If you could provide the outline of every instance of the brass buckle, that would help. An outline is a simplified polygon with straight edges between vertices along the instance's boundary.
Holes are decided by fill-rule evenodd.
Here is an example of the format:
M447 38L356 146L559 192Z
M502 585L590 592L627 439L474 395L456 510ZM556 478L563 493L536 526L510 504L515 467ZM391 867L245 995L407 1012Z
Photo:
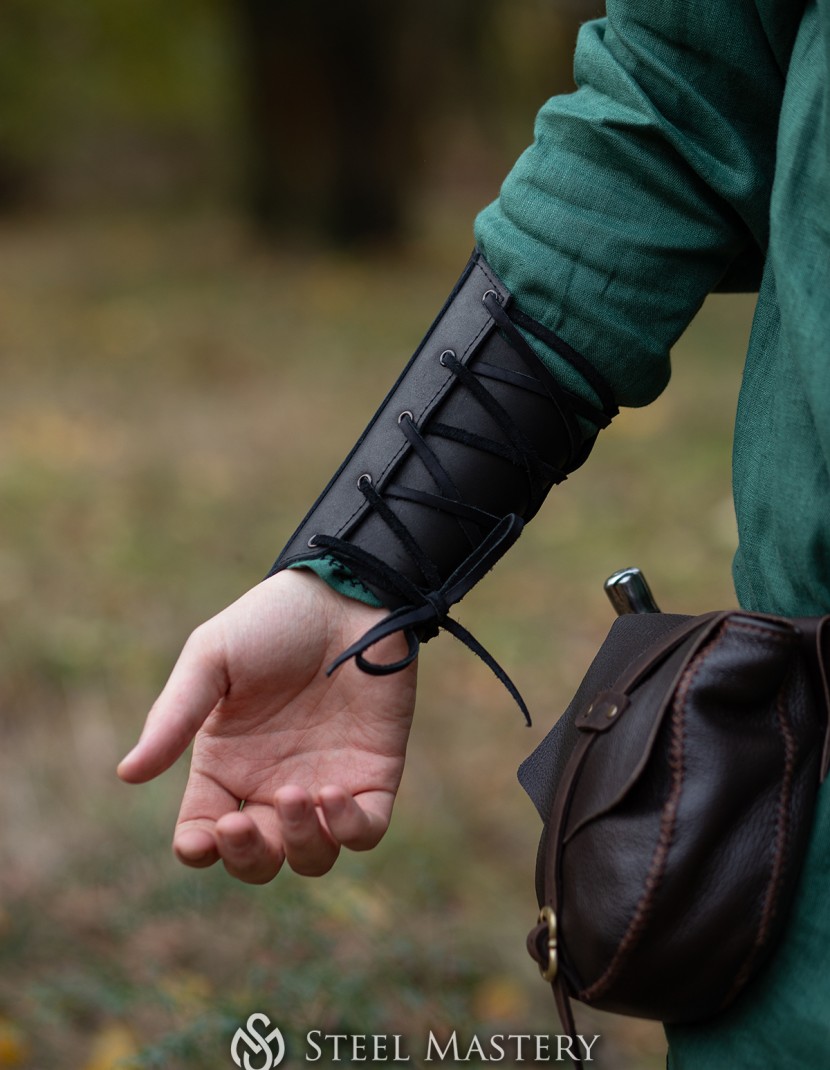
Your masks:
M547 937L548 961L546 967L539 963L539 968L542 978L546 981L551 983L555 980L558 970L557 945L557 918L551 906L546 906L541 909L539 916L539 924L547 926Z

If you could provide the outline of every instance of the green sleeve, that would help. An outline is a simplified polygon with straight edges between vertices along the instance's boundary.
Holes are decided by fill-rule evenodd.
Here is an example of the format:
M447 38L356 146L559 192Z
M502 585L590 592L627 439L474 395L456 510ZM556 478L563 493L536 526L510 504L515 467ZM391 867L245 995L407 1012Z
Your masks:
M576 92L551 99L538 114L534 140L505 180L499 198L476 219L476 238L486 258L516 296L520 306L585 355L609 380L621 405L648 404L665 387L670 375L669 351L709 292L731 281L739 289L760 263L767 241L769 199L775 155L775 129L784 80L755 3L744 0L705 3L688 0L608 0L607 18L583 25L575 58ZM581 388L549 352L540 354L572 387Z
M322 557L294 563L288 568L299 569L307 569L313 572L322 579L337 592L379 609L382 604L379 599L354 576L347 566L331 555L327 555Z

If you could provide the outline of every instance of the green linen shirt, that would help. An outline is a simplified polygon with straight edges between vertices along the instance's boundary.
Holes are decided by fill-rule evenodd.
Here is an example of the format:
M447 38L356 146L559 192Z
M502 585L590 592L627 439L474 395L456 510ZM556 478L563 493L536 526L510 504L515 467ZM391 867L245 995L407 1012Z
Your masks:
M748 609L794 615L830 612L830 126L827 73L830 50L830 0L607 0L607 18L581 28L575 63L577 92L552 99L538 115L534 141L505 181L499 199L480 214L475 227L479 246L524 308L588 357L607 376L621 405L640 406L654 399L670 378L670 349L713 288L760 288L736 421L732 475L740 538L733 571L739 600ZM830 789L822 790L801 885L784 940L767 968L732 1008L709 1023L669 1029L671 1070L747 1070L830 1065ZM574 389L590 392L553 353L539 354Z
M739 601L745 608L796 615L830 610L830 146L826 69L830 52L830 0L608 0L607 18L582 27L574 66L578 91L551 99L538 116L533 145L523 154L503 185L500 197L476 220L476 238L485 255L524 308L588 357L607 376L621 405L638 406L653 400L669 381L671 347L712 289L760 288L735 431L734 488L740 538L734 572ZM542 357L574 386L571 371L546 351Z

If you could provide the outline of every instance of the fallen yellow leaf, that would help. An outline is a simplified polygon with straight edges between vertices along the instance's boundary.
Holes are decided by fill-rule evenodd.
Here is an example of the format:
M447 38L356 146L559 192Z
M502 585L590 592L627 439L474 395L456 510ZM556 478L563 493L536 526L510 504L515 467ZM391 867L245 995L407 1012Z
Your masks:
M137 1046L129 1028L116 1022L103 1027L93 1040L88 1061L84 1065L83 1070L127 1070L128 1059L137 1053Z
M21 1030L11 1022L6 1019L0 1018L0 1067L14 1067L23 1064L29 1056L29 1047Z
M524 999L523 989L509 977L495 976L485 980L476 987L474 999L475 1013L484 1021L510 1021L522 1010Z

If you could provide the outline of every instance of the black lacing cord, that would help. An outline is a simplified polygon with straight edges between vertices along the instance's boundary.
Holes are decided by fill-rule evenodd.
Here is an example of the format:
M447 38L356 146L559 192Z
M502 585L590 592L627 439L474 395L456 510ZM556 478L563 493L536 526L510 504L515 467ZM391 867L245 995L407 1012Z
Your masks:
M515 700L530 725L529 709L508 675L467 629L449 616L449 610L487 573L518 538L525 522L513 512L501 518L464 502L455 483L425 439L425 433L445 438L505 459L525 474L530 498L530 513L535 512L551 485L559 483L586 457L593 439L585 446L577 416L590 421L598 430L607 426L617 409L609 387L592 365L555 335L516 309L505 310L494 291L488 291L482 300L503 335L528 368L529 375L481 362L472 371L449 349L439 359L489 415L506 439L505 443L436 421L419 431L411 413L405 411L398 420L402 433L433 479L439 494L393 485L384 488L384 497L415 502L454 517L473 549L467 559L443 582L437 568L375 487L368 472L359 478L358 487L373 511L381 518L415 565L424 586L419 585L363 548L335 536L315 535L315 545L328 550L342 562L353 567L359 578L404 602L337 657L328 674L353 657L361 670L373 675L394 674L413 662L419 653L420 644L437 635L440 627L451 633L486 663ZM566 428L569 442L569 459L561 471L544 461L504 407L482 383L481 378L501 381L549 398ZM552 347L592 386L603 407L597 408L561 386L536 355L516 324ZM364 656L368 649L396 631L405 634L408 648L406 656L396 662L378 665Z
M592 364L555 334L515 307L509 313L501 304L494 290L484 294L483 303L518 355L537 378L556 407L571 437L571 455L576 457L581 447L581 438L575 416L583 416L601 430L608 426L619 411L609 385ZM552 348L585 379L595 392L602 406L598 408L561 386L540 359L522 334L517 324Z
M489 414L515 451L514 455L526 477L531 500L542 498L551 484L545 482L545 468L554 475L553 482L557 483L566 479L566 474L544 466L534 447L506 410L478 379L475 374L450 351L446 351L442 356L442 364L450 370Z
M399 418L399 426L407 439L441 491L444 498L434 502L429 500L426 495L409 499L450 512L457 517L463 531L472 548L479 542L482 530L480 523L489 516L480 510L473 511L471 506L462 508L461 495L453 481L416 427L412 413L405 411ZM400 498L401 494L394 494L391 489L387 489L387 495ZM493 525L487 523L485 530ZM483 514L479 518L476 513ZM455 503L454 507L449 503Z
M409 598L409 604L393 611L341 654L327 670L328 676L353 656L360 669L372 675L387 675L401 670L413 662L418 655L421 642L436 635L440 626L451 633L482 659L506 688L517 703L528 725L532 722L528 709L518 690L504 670L470 632L448 615L450 607L464 597L518 538L523 528L523 521L515 514L509 514L501 520L476 549L448 579L435 590L425 592L414 585L404 576L361 548L334 537L318 535L317 542L338 556L358 565L364 578L397 594ZM364 656L365 651L388 636L402 631L408 642L408 655L394 663L380 664L368 661Z

